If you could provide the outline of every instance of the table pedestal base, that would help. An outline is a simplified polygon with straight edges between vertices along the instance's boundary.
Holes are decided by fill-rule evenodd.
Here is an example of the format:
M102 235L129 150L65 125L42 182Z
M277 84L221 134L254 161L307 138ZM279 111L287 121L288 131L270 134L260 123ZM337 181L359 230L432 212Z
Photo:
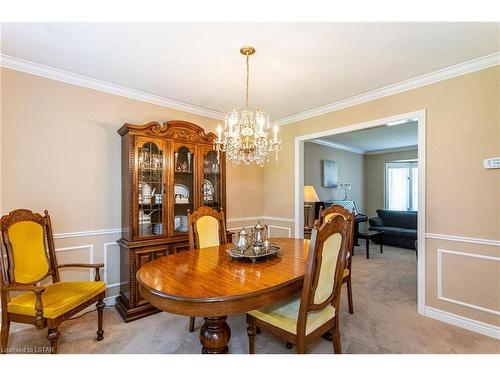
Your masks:
M201 352L204 354L224 354L228 352L228 345L231 335L230 329L226 322L227 316L221 316L217 317L204 317L205 322L201 328L200 333L200 341L203 347Z

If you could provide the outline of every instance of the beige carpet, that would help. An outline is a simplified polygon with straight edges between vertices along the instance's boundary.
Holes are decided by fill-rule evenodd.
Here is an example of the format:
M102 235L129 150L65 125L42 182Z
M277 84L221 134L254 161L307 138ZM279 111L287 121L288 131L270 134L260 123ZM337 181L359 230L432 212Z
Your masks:
M383 255L378 253L378 246L372 246L371 259L367 260L364 253L364 245L362 241L353 260L354 316L348 313L345 286L341 302L341 324L342 348L344 353L500 353L500 341L418 315L416 311L416 259L413 251L385 246ZM129 323L123 323L114 307L105 309L104 329L106 333L102 342L94 341L97 322L95 311L78 319L62 324L59 345L59 353L201 353L198 332L191 333L187 332L188 318L165 313L161 313ZM37 331L34 327L11 333L9 347L47 347L46 330ZM248 347L244 315L228 317L228 322L232 331L232 337L229 345L231 353L247 353ZM256 340L256 353L294 353L294 349L287 350L284 343L264 331ZM308 348L308 353L333 353L332 343L320 339ZM202 323L199 317L196 322L197 331Z

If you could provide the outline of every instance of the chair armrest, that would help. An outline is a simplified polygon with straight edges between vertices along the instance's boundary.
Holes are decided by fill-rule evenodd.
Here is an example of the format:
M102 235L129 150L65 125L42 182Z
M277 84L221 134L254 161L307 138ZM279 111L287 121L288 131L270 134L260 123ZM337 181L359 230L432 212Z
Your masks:
M0 286L0 290L5 291L19 292L22 291L30 291L34 293L36 297L35 304L35 315L33 320L33 324L38 328L43 328L43 305L41 297L43 292L45 291L45 287L39 286L34 286L26 285L28 286L20 285L3 285L5 286Z
M95 281L100 281L100 273L99 269L105 266L104 265L103 263L94 264L76 263L71 263L69 264L63 264L56 266L59 268L75 267L76 268L95 268Z
M104 264L102 263L95 264L77 263L72 263L68 264L61 264L56 267L61 268L70 267L87 268L100 268L104 267Z
M377 216L369 219L369 223L371 227L383 227L384 225L383 219Z
M42 293L45 291L45 287L40 286L26 285L3 285L5 286L0 286L0 290L17 292L18 291L31 291L35 293L36 294Z

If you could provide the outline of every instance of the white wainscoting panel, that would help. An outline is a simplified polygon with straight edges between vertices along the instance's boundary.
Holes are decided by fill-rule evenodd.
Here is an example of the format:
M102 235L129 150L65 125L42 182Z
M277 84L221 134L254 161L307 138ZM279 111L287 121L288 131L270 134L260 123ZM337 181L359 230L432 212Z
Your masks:
M475 254L456 251L447 250L439 248L437 250L437 299L456 304L481 311L500 316L500 311L468 303L444 296L443 289L443 254L450 254L459 256L479 259L491 261L496 262L500 262L500 257L495 257Z
M56 254L65 252L82 250L83 249L88 249L89 256L88 260L91 265L94 261L94 246L93 244L89 244L87 245L82 245L78 246L66 247L56 248L55 250ZM94 279L94 268L93 270L92 268L88 270L89 274L89 281L93 281ZM73 262L71 262L61 261L61 259L57 259L58 264L71 263ZM60 272L64 270L69 270L69 268L67 269L60 269Z
M235 225L227 228L228 231L237 232L244 228L242 227L248 228L254 225L258 222L264 223L268 225L268 236L271 237L272 235L272 229L286 231L288 238L292 238L292 228L286 223L294 223L294 219L281 217L261 216L256 216L254 217L244 217L228 219L227 222L233 224L245 222L246 223L251 222L253 223L249 225L239 226ZM268 221L279 222L284 225L278 225L267 223Z
M110 284L109 285L110 280L108 280L109 272L109 267L108 256L111 251L119 251L120 249L119 244L115 241L111 242L105 242L103 246L104 250L103 256L104 268L104 273L103 277L104 283L105 281L107 285L107 289L121 285L120 281ZM118 265L119 267L119 263L118 261Z
M272 231L273 227L275 229L282 230L286 230L288 234L288 238L290 238L292 237L291 233L292 231L290 227L278 226L272 225L268 225L268 236L271 237L272 237Z

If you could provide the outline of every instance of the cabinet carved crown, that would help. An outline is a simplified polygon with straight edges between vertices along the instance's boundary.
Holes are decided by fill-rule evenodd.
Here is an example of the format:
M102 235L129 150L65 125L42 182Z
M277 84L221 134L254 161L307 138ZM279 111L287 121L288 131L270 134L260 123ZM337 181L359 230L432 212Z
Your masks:
M156 121L152 121L141 125L126 123L117 131L122 136L130 131L139 132L145 135L156 136L193 142L209 143L212 144L216 137L216 136L213 132L205 133L204 129L197 125L184 121L175 120L177 121L169 121L162 124Z

